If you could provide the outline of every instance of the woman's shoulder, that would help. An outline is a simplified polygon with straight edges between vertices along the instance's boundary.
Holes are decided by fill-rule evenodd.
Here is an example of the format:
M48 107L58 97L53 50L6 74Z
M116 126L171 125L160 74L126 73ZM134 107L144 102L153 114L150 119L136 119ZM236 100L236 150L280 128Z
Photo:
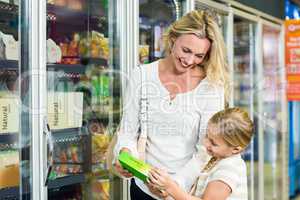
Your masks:
M198 92L198 93L211 94L222 94L223 96L224 92L224 86L220 84L215 83L211 83L207 78L204 78L200 83L201 88L200 86Z

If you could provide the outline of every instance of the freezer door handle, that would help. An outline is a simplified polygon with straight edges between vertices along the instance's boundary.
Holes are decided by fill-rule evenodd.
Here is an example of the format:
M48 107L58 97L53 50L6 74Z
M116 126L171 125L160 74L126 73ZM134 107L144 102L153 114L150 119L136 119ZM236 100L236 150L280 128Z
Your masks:
M45 116L44 121L44 126L43 131L45 139L44 140L44 145L46 153L46 171L45 176L46 174L44 181L45 185L47 187L50 176L53 164L53 154L54 144L52 134L50 130L50 129L47 118Z

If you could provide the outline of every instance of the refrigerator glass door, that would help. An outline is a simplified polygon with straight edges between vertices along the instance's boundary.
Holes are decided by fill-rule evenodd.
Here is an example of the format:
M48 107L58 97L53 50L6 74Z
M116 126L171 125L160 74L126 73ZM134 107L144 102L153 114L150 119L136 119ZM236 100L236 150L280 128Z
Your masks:
M163 34L166 29L174 21L182 16L184 12L185 0L140 0L139 3L139 64L144 64L155 61L164 56L164 51Z
M263 52L263 95L262 99L263 103L263 113L259 113L263 116L264 142L264 199L282 199L280 190L282 178L282 147L282 123L281 92L281 73L279 60L280 56L279 54L280 36L280 30L264 25L262 36Z
M245 109L249 114L253 120L256 126L258 124L256 115L254 114L254 110L257 106L257 101L255 98L254 83L253 76L254 78L256 73L255 60L255 32L256 24L246 19L234 15L233 39L234 41L234 67L233 86L234 106L236 106ZM248 186L248 193L249 199L256 199L254 191L258 188L256 183L259 181L254 177L257 177L258 159L258 148L257 144L258 139L256 134L254 136L251 143L243 153L243 157L246 162L247 166Z
M30 117L31 113L30 96L32 87L29 76L28 53L28 37L28 22L25 17L29 10L25 6L28 2L23 0L21 9L18 1L0 1L0 199L32 199L32 161L31 152L32 141ZM22 28L19 27L20 20L22 24ZM19 45L21 38L23 42Z
M88 1L78 0L48 0L47 6L47 103L48 121L54 142L53 165L48 186L48 199L120 199L121 189L118 179L109 174L105 161L108 146L111 138L120 120L120 112L121 92L119 66L119 36L116 32L117 26L115 9L117 1L93 0Z

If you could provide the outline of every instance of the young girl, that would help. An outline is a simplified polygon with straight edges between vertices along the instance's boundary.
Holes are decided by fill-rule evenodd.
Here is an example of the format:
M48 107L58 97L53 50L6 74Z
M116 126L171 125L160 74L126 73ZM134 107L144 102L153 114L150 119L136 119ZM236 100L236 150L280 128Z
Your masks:
M192 190L191 194L187 193L180 188L175 181L173 181L165 171L155 168L150 171L149 177L149 181L165 192L176 200L226 200L247 200L247 175L245 162L242 159L240 154L247 146L250 143L253 131L253 123L246 112L238 108L229 108L214 114L209 120L204 144L207 153L212 157L202 170L202 172Z

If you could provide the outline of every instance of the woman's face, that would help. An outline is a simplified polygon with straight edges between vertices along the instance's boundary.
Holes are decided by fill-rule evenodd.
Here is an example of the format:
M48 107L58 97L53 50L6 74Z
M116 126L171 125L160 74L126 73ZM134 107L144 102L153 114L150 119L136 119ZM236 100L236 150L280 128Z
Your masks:
M179 73L184 73L188 71L190 69L195 67L199 64L201 64L209 50L210 46L211 45L209 40L205 38L206 39L201 39L195 35L193 34L186 34L179 36L175 41L172 49L171 50L171 55L174 61L175 66L175 70Z

